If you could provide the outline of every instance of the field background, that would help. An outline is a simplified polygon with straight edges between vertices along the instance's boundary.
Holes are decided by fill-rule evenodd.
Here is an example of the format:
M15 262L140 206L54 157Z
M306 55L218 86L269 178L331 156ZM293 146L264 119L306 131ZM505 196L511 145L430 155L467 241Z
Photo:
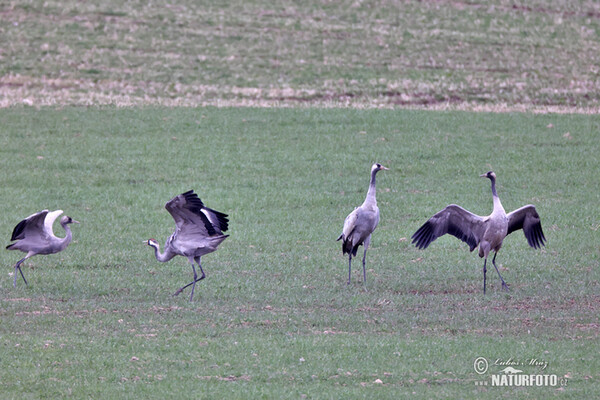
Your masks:
M600 119L598 115L600 8L596 2L283 2L175 3L104 2L102 6L78 2L0 2L0 202L0 228L6 244L18 220L42 208L61 209L82 223L73 227L74 241L62 254L33 257L22 268L30 284L12 287L12 267L22 254L1 250L0 301L0 388L1 398L337 398L591 398L600 397L599 192ZM489 182L477 176L492 168L498 175L498 192L507 211L532 202L538 208L548 243L543 250L530 249L520 231L509 236L497 259L511 292L501 292L495 271L488 269L488 295L482 296L481 260L456 238L443 237L422 252L410 245L410 235L432 214L452 202L484 216L492 210ZM191 269L182 257L161 265L142 241L152 237L163 243L174 225L163 204L172 196L194 188L209 207L231 214L230 236L215 253L202 258L207 278L197 285L195 301L170 295L191 279ZM377 160L390 168L378 177L378 198L382 216L368 255L367 285L362 283L360 262L355 262L351 286L346 286L347 264L336 241L346 215L365 198L370 165ZM486 375L476 375L472 363L478 358L548 362L546 370L525 366L525 372L557 374L563 385L553 388L497 388L475 385L504 367L492 366Z
M108 104L129 105L302 105L372 107L416 106L494 110L510 109L521 110L598 110L600 97L600 3L591 0L475 1L268 1L260 0L151 2L114 0L99 2L22 0L0 2L0 105L24 104L43 105L69 104L88 105Z

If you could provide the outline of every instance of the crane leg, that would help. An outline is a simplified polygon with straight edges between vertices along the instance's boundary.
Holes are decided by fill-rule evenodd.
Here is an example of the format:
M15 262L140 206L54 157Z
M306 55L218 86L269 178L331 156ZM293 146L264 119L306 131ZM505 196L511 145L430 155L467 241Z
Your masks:
M201 260L197 259L198 265L202 274L200 277L198 277L196 271L195 267L193 263L191 264L193 269L194 277L193 281L182 287L176 291L173 295L173 296L177 296L178 295L185 289L190 286L192 286L192 290L190 298L190 301L192 301L196 282L203 280L206 276L201 266L200 261Z
M349 253L349 265L348 280L347 284L349 285L351 282L351 265L352 255L353 254Z
M484 260L483 273L483 292L485 296L486 290L486 272L487 272L486 268L487 256Z
M190 298L190 303L193 299L194 292L195 288L195 285L197 281L197 275L195 267L193 263L192 262L193 273L194 275L192 287Z
M362 263L363 267L363 281L365 285L366 283L366 258L367 248L365 248L364 251Z
M20 267L20 266L27 258L28 257L24 257L24 258L20 260L16 263L14 268L15 270L14 274L14 278L13 287L17 288L16 287L17 274L17 270L19 271L26 285L28 285L28 284Z
M508 291L509 291L509 287L508 286L500 274L500 273L495 263L495 260L497 253L495 253L493 258L492 262L497 272L500 279L501 279L502 285L503 290Z
M371 238L371 235L369 235L365 240L363 243L364 248L363 261L362 259L363 269L363 281L365 285L366 283L366 258L367 250L369 246Z

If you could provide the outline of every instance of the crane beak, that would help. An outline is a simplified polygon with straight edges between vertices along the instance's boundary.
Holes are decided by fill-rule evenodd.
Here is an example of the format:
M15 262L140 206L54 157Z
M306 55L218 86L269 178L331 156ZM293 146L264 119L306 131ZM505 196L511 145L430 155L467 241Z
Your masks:
M485 178L487 178L487 173L485 174L481 174L480 177Z
M382 165L381 164L381 169L384 170L388 170L390 169L386 167Z
M80 222L76 220L72 220L72 223L80 224Z

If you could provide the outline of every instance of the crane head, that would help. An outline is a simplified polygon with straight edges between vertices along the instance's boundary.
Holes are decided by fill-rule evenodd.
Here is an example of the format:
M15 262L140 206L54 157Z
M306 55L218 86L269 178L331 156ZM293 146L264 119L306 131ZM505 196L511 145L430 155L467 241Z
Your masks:
M378 163L374 163L372 167L372 171L377 171L375 172L382 170L389 170L389 168L385 167L382 165Z
M68 216L63 216L61 219L60 223L63 225L65 225L75 223L79 224L80 222L75 220Z
M489 178L491 180L495 180L496 178L496 174L492 171L490 171L485 174L480 175L480 177L485 178Z
M146 244L152 247L157 248L159 247L159 244L156 239L150 239L146 241L143 242Z

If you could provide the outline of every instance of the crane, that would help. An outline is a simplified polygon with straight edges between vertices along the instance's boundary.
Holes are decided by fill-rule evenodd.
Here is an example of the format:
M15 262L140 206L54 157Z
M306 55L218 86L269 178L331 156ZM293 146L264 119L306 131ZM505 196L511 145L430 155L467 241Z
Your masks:
M502 245L504 238L514 231L522 229L529 245L534 248L541 248L546 239L543 232L539 216L534 205L526 205L507 214L502 205L496 191L496 175L492 170L479 176L490 179L493 201L493 212L488 216L484 217L474 214L455 204L449 205L434 215L415 232L412 237L412 243L420 249L425 249L437 238L446 234L451 234L469 245L471 252L479 245L479 257L484 258L483 273L483 293L486 294L486 263L490 251L494 251L492 262L502 283L502 288L508 291L508 286L502 277L495 263L496 256Z
M63 216L59 222L67 234L63 239L54 235L52 226L57 217L63 213L62 209L50 212L46 209L29 216L17 224L12 232L11 241L17 241L5 247L7 250L19 250L28 254L14 265L14 279L13 286L16 287L17 271L20 273L26 285L28 285L21 268L21 264L29 258L35 255L44 255L57 253L63 251L69 244L72 240L72 234L69 224L76 223L80 223L68 216Z
M177 255L186 257L192 266L193 274L193 281L177 290L173 296L179 295L187 287L192 286L190 300L192 302L196 283L206 277L201 265L201 256L214 252L217 248L229 235L222 234L228 229L228 215L206 207L194 191L190 190L175 197L166 203L165 207L175 221L176 227L175 232L166 240L164 253L160 252L160 247L156 239L150 239L144 242L155 249L156 259L161 262L167 262ZM196 262L202 275L198 277L195 266Z
M364 245L363 263L363 282L366 282L366 253L371 240L371 236L378 224L380 214L376 199L376 175L379 170L390 170L378 163L374 163L371 168L369 188L365 200L362 205L354 209L346 218L344 222L343 230L337 240L342 240L342 250L343 254L348 254L349 260L348 284L350 284L351 278L351 265L352 257L356 256L359 245Z

